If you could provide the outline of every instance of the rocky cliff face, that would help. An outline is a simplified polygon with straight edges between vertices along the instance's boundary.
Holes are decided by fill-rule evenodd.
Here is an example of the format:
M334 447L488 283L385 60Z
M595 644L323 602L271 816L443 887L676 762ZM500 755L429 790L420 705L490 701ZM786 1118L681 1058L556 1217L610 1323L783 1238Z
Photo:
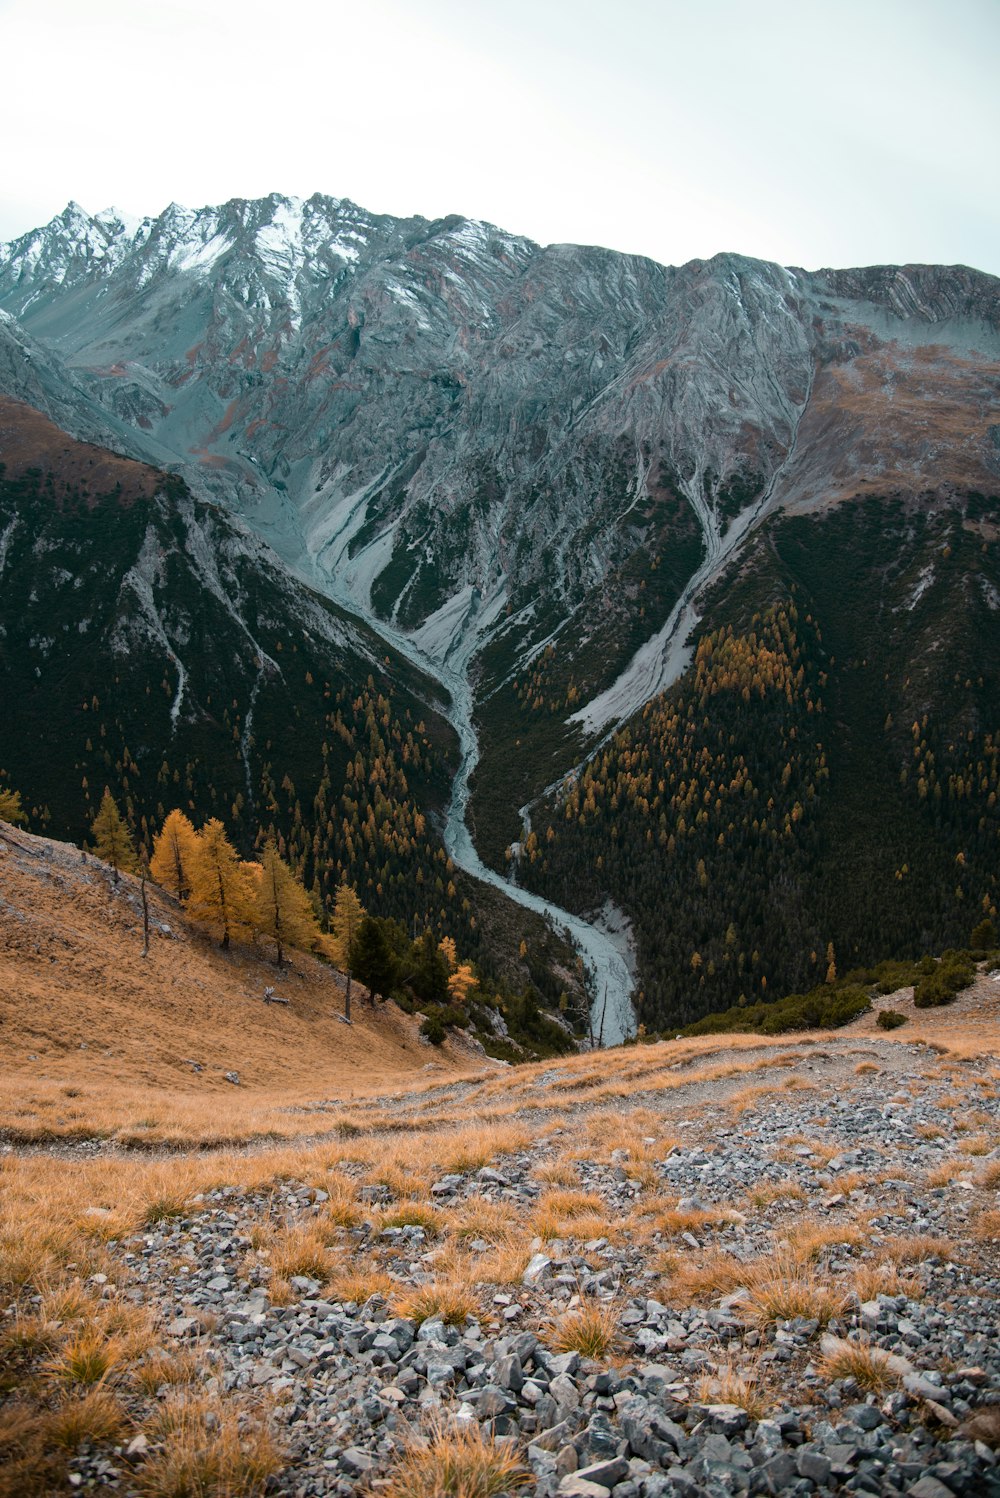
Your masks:
M479 222L376 217L342 199L271 197L192 212L176 205L137 225L110 210L93 218L73 204L47 227L0 248L0 306L21 325L0 325L0 339L30 336L62 370L60 421L89 438L102 418L120 448L180 471L197 490L233 505L300 574L410 640L422 659L472 678L481 716L546 649L557 653L558 701L577 713L565 734L575 747L641 703L676 667L677 632L691 623L700 585L717 577L761 519L777 509L806 510L855 494L1000 487L1000 282L965 268L915 267L805 273L726 254L676 269L594 248L538 245ZM628 676L629 659L648 641L652 668ZM625 690L599 695L625 676Z

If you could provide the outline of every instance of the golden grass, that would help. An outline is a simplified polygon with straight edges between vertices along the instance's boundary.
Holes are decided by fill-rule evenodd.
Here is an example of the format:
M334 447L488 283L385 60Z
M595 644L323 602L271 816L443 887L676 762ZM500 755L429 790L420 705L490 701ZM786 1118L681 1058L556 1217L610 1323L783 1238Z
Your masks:
M748 1266L730 1254L718 1249L713 1249L697 1259L685 1258L678 1260L675 1256L665 1255L658 1262L659 1269L670 1281L670 1293L688 1303L726 1295L745 1285Z
M978 1241L993 1243L1000 1242L1000 1211L994 1210L989 1210L980 1213L974 1220L972 1226L972 1234Z
M911 1299L920 1298L924 1292L922 1284L912 1277L902 1275L895 1265L887 1263L878 1265L862 1264L851 1272L851 1284L860 1302L865 1302L873 1299L880 1294L895 1296L904 1295Z
M386 1300L399 1290L399 1284L387 1273L376 1265L362 1262L347 1270L335 1272L326 1285L324 1292L327 1298L343 1303L355 1303L361 1306L376 1294Z
M748 1291L748 1303L758 1319L766 1323L788 1321L799 1317L817 1321L821 1327L845 1312L847 1305L846 1294L833 1283L817 1274L797 1258L776 1253L747 1266L744 1282Z
M523 1237L523 1228L516 1210L511 1204L502 1202L497 1203L482 1199L472 1199L461 1207L453 1216L451 1224L452 1236L459 1242L466 1242L478 1239L493 1246L506 1245L516 1237Z
M729 1361L720 1366L714 1374L701 1376L695 1387L695 1394L701 1403L724 1403L734 1405L745 1410L752 1421L758 1421L766 1415L772 1403L763 1384L759 1360L749 1364L737 1365Z
M830 1382L853 1379L862 1392L880 1394L899 1383L899 1376L892 1369L890 1354L866 1341L856 1342L838 1338L829 1338L818 1361L818 1366L824 1378Z
M392 1465L379 1489L384 1498L498 1498L534 1484L534 1477L510 1446L495 1444L474 1422L448 1423L440 1420L432 1425L426 1435L411 1433L404 1448Z
M534 1168L531 1173L533 1179L544 1184L571 1187L579 1184L579 1167L568 1159L564 1159L543 1164Z
M933 1187L947 1185L957 1179L968 1178L971 1167L969 1160L952 1160L946 1161L927 1171L925 1179L928 1185Z
M86 1326L69 1338L43 1365L43 1372L52 1380L69 1385L87 1387L101 1384L113 1374L119 1371L124 1360L124 1348L119 1338L109 1337L98 1327Z
M585 1301L577 1308L569 1311L558 1319L553 1330L551 1339L553 1347L559 1352L575 1351L582 1356L596 1359L604 1357L612 1351L617 1343L619 1327L619 1309L615 1304Z
M216 1498L254 1498L264 1493L269 1481L282 1467L282 1454L265 1424L258 1420L239 1420L238 1410L200 1395L169 1400L156 1415L147 1431L158 1444L133 1479L136 1492L144 1498Z
M442 1231L444 1223L442 1215L430 1207L416 1202L386 1209L378 1214L377 1225L379 1229L392 1228L400 1228L409 1226L421 1228L429 1239L435 1237Z
M396 1294L392 1301L392 1308L396 1315L422 1323L433 1318L439 1318L447 1324L462 1326L469 1318L479 1315L480 1307L476 1297L466 1285L450 1281L440 1281Z
M833 1244L860 1245L866 1238L861 1227L851 1223L825 1222L805 1218L797 1220L784 1230L791 1255L802 1262L818 1260L826 1248Z
M748 1200L757 1207L765 1207L779 1201L805 1201L806 1193L803 1187L791 1178L776 1182L763 1182L748 1192Z
M896 1265L917 1264L936 1257L953 1260L959 1259L956 1246L949 1240L940 1236L925 1234L914 1235L894 1235L879 1245L879 1252Z
M1000 1188L1000 1160L992 1162L978 1173L976 1177L976 1184L986 1189L996 1190Z
M268 1258L273 1277L286 1280L299 1276L323 1282L330 1273L331 1263L329 1248L322 1234L312 1224L275 1233L270 1240Z
M104 1388L92 1388L83 1394L70 1397L51 1415L48 1424L48 1435L55 1445L72 1452L85 1442L91 1445L100 1445L119 1439L127 1429L128 1421L125 1409L117 1398Z

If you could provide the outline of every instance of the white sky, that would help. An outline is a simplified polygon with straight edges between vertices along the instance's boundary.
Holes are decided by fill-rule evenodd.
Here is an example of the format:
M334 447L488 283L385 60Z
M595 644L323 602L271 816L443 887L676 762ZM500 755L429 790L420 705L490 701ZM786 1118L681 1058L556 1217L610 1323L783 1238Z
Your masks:
M675 264L728 249L809 268L906 261L961 262L1000 274L1000 0L490 0L0 0L0 139L4 142L0 212L2 240L44 223L73 197L92 213L112 203L135 214L157 213L173 199L192 207L268 193L345 195L374 212L477 216L539 240L597 243Z

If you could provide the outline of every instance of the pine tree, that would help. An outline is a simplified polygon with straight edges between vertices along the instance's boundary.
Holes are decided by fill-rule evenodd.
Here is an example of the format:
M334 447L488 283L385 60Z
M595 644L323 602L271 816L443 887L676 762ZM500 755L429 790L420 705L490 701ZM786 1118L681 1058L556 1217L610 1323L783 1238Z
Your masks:
M364 915L350 949L350 962L355 975L367 986L374 998L386 998L399 981L400 964L391 942L388 927L392 926L392 922Z
M167 815L161 831L154 841L150 872L154 881L183 901L187 899L191 889L191 872L197 849L197 834L190 820L182 811L174 809Z
M310 947L318 940L320 933L308 896L303 886L280 856L273 841L267 841L261 861L261 872L256 885L253 918L254 928L276 944L276 965L282 966L285 946Z
M120 871L135 872L138 867L138 860L131 836L110 791L106 786L99 810L92 823L93 850L95 855L112 866L117 883Z
M228 948L232 937L241 935L250 927L253 901L253 890L247 872L227 838L222 822L214 818L208 821L197 837L197 845L191 871L191 888L187 904L188 913L194 918L215 927L221 932L221 947Z

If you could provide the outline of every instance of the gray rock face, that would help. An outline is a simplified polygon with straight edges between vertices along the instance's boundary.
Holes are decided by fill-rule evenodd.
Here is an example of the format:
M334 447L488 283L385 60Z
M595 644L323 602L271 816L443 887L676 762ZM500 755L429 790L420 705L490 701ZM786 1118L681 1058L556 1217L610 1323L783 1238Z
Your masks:
M72 367L80 409L99 402L139 455L161 462L168 453L203 490L233 502L295 567L347 587L362 608L423 634L423 647L438 660L474 627L482 642L514 636L522 654L575 619L574 637L594 627L607 590L646 610L648 633L663 623L684 582L762 507L825 501L875 477L927 487L997 473L1000 460L980 422L944 423L933 457L927 445L925 390L954 405L1000 381L1000 300L995 279L966 270L908 267L807 274L729 254L675 268L591 247L540 246L489 225L454 217L434 222L371 215L350 202L317 195L304 202L273 196L192 211L173 205L135 229L106 214L92 219L73 203L49 225L0 248L0 305ZM670 586L639 588L654 555L671 575ZM635 643L623 624L616 632L622 649Z

